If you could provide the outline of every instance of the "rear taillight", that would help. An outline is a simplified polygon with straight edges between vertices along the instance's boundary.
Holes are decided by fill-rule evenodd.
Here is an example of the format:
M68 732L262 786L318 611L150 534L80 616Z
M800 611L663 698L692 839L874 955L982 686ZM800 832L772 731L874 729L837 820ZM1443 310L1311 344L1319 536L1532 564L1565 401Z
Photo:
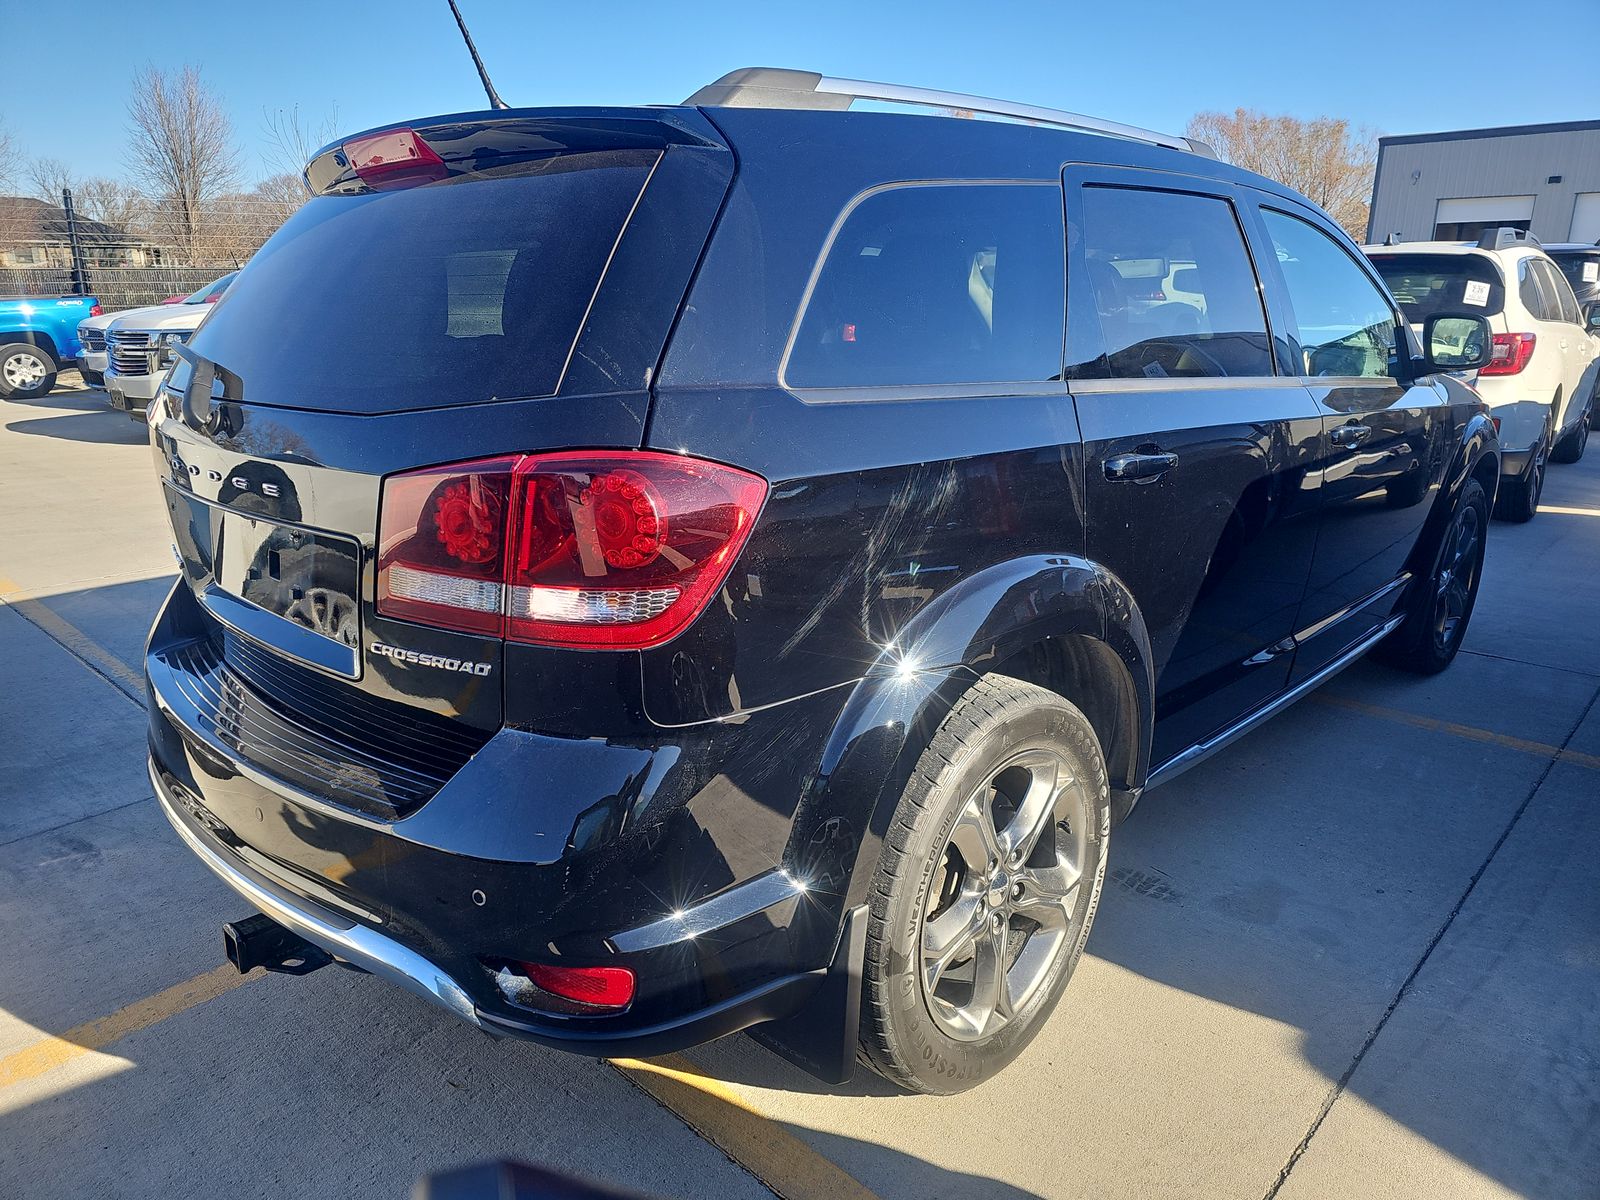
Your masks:
M397 129L348 140L342 147L344 155L356 173L368 186L378 190L401 187L444 178L448 172L442 159L420 136L410 129Z
M92 318L103 315L103 308L98 304L93 304L88 315Z
M385 481L379 527L378 611L383 615L538 644L588 648L635 649L658 645L675 636L697 617L725 578L748 536L768 489L761 477L718 464L646 450L503 457L409 472Z
M1531 333L1494 333L1491 339L1491 361L1479 370L1481 376L1513 375L1519 373L1527 366L1535 347L1536 335Z

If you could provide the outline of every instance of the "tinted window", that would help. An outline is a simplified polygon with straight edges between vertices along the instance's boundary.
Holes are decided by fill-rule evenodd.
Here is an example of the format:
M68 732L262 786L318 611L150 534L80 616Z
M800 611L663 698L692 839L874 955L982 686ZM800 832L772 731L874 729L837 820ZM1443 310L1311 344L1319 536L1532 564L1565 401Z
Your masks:
M1388 377L1395 352L1395 316L1387 298L1350 254L1331 237L1308 222L1277 211L1262 210L1295 315L1304 375L1340 377Z
M1443 312L1464 312L1487 316L1497 315L1504 310L1504 286L1499 270L1491 260L1478 254L1373 254L1371 261L1393 294L1407 320L1418 327L1430 316Z
M1518 264L1519 294L1522 305L1535 320L1559 320L1557 307L1547 299L1540 285L1537 272L1533 268L1533 259L1523 259Z
M1600 289L1600 254L1590 253L1559 253L1551 255L1564 276L1575 291L1581 294Z
M901 186L870 195L852 210L835 238L817 278L789 354L784 381L794 387L841 387L1042 381L1060 377L1064 302L1061 194L1056 186L1004 185Z
M1534 266L1539 275L1541 286L1548 301L1558 314L1550 319L1576 324L1581 322L1578 305L1570 287L1563 276L1548 262L1534 259Z
M1097 319L1105 354L1073 368L1074 378L1232 377L1273 375L1267 329L1256 280L1233 208L1226 200L1187 194L1097 186L1082 189L1081 236L1087 298L1092 305L1073 300L1068 314L1071 324Z
M193 340L197 352L240 376L246 401L364 413L413 409L553 393L621 227L643 186L656 152L628 151L564 155L397 190L312 198L259 250L220 300Z

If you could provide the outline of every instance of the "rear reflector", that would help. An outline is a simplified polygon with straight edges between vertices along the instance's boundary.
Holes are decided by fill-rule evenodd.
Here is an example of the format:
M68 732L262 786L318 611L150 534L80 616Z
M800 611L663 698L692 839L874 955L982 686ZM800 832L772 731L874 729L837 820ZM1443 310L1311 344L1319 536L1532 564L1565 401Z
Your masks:
M379 527L378 611L384 615L538 644L591 648L636 649L658 645L677 635L699 615L728 574L766 497L767 484L759 476L715 463L644 450L514 456L433 468L390 477L384 486Z
M623 967L572 967L521 963L532 982L546 992L588 1007L615 1010L626 1008L635 996L635 976L631 969Z
M1519 374L1528 365L1536 343L1536 335L1531 333L1494 333L1491 340L1491 361L1479 370L1480 376L1501 376Z
M420 136L410 129L397 129L352 139L343 144L344 155L358 176L373 189L395 188L444 178L448 172L442 159Z

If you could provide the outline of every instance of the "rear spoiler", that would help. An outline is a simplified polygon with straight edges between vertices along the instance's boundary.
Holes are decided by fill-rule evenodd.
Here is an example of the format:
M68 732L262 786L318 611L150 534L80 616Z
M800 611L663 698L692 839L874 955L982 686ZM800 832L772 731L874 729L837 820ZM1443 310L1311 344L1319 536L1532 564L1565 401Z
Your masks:
M1531 232L1510 227L1501 227L1493 229L1485 230L1477 243L1479 249L1494 251L1520 246L1526 246L1534 248L1542 248L1542 244Z

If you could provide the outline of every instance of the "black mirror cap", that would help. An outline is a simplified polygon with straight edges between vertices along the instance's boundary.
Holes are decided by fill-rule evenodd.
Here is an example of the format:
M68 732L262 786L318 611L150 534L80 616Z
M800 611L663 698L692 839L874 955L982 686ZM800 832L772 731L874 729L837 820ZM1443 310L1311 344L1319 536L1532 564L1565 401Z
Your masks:
M1426 318L1423 330L1423 362L1428 372L1478 370L1490 363L1492 355L1492 332L1488 319L1479 314L1463 312L1440 312ZM1469 322L1477 326L1477 332L1462 339L1463 345L1475 345L1478 352L1474 358L1442 362L1434 358L1434 334L1437 324L1444 322Z
M1592 333L1600 334L1600 299L1590 303L1586 310L1585 326L1588 331Z

